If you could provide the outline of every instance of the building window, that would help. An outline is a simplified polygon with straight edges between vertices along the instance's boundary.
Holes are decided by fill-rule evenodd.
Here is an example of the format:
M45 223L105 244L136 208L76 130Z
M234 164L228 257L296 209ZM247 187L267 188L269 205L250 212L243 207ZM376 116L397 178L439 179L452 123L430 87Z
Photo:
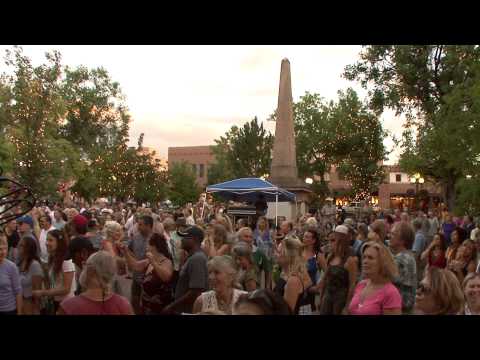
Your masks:
M192 170L195 175L197 174L196 164L192 164Z
M204 177L204 164L200 164L199 167L199 177L202 178Z
M401 174L396 174L396 182L401 182Z

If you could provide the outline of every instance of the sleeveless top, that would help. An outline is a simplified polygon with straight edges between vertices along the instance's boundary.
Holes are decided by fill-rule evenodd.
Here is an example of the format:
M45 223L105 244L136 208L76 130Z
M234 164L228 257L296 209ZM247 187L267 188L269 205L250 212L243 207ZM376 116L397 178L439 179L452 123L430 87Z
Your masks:
M67 315L128 315L133 313L131 306L127 299L116 294L112 294L112 296L104 301L95 301L86 297L81 295L66 299L61 303L61 307Z
M329 265L325 274L325 285L322 298L322 303L320 307L320 314L325 315L340 315L346 304L350 282L348 270L345 267L345 260L339 265Z
M248 292L236 289L233 289L233 297L232 302L229 309L225 310L219 308L216 296L215 291L211 290L211 291L204 292L200 295L202 302L202 307L201 312L210 311L223 311L230 315L233 313L233 309L240 296Z
M152 271L145 275L142 285L142 308L146 314L160 314L166 306L173 302L173 281L165 282L161 280L153 268Z
M303 292L298 295L294 311L294 315L311 315L314 308L315 302L314 295L309 293L305 288L302 280L299 276L299 278L302 283ZM287 282L283 277L279 277L281 278L278 280L274 289L274 292L281 297L284 298L285 289Z
M309 275L313 285L317 283L318 275L318 268L315 254L314 256L313 256L307 260L307 270Z

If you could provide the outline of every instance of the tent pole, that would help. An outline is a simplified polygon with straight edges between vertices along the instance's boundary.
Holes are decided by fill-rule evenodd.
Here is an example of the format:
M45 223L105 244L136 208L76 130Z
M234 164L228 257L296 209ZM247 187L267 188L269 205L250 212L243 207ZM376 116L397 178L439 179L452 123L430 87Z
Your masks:
M276 196L276 200L275 217L275 226L277 229L278 223L278 192L277 192Z

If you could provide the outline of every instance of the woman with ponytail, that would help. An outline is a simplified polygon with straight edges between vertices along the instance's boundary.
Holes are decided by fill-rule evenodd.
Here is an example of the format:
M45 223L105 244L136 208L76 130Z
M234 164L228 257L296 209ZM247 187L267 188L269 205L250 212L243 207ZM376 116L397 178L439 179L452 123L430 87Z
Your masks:
M131 305L126 298L116 294L112 290L113 281L117 272L115 257L107 251L100 251L91 255L86 262L79 279L80 285L86 290L79 295L65 300L61 303L57 315L134 315L133 310Z

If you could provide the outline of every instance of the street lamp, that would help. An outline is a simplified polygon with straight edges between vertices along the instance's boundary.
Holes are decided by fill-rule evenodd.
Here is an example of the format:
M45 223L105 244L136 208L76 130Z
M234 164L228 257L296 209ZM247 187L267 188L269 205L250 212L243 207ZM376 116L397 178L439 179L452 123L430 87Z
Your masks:
M425 180L424 179L419 173L415 173L410 179L410 181L411 183L416 185L415 192L415 196L416 208L418 208L418 190L419 184L423 184Z
M309 185L313 184L313 179L311 178L306 178L305 183L309 184Z

